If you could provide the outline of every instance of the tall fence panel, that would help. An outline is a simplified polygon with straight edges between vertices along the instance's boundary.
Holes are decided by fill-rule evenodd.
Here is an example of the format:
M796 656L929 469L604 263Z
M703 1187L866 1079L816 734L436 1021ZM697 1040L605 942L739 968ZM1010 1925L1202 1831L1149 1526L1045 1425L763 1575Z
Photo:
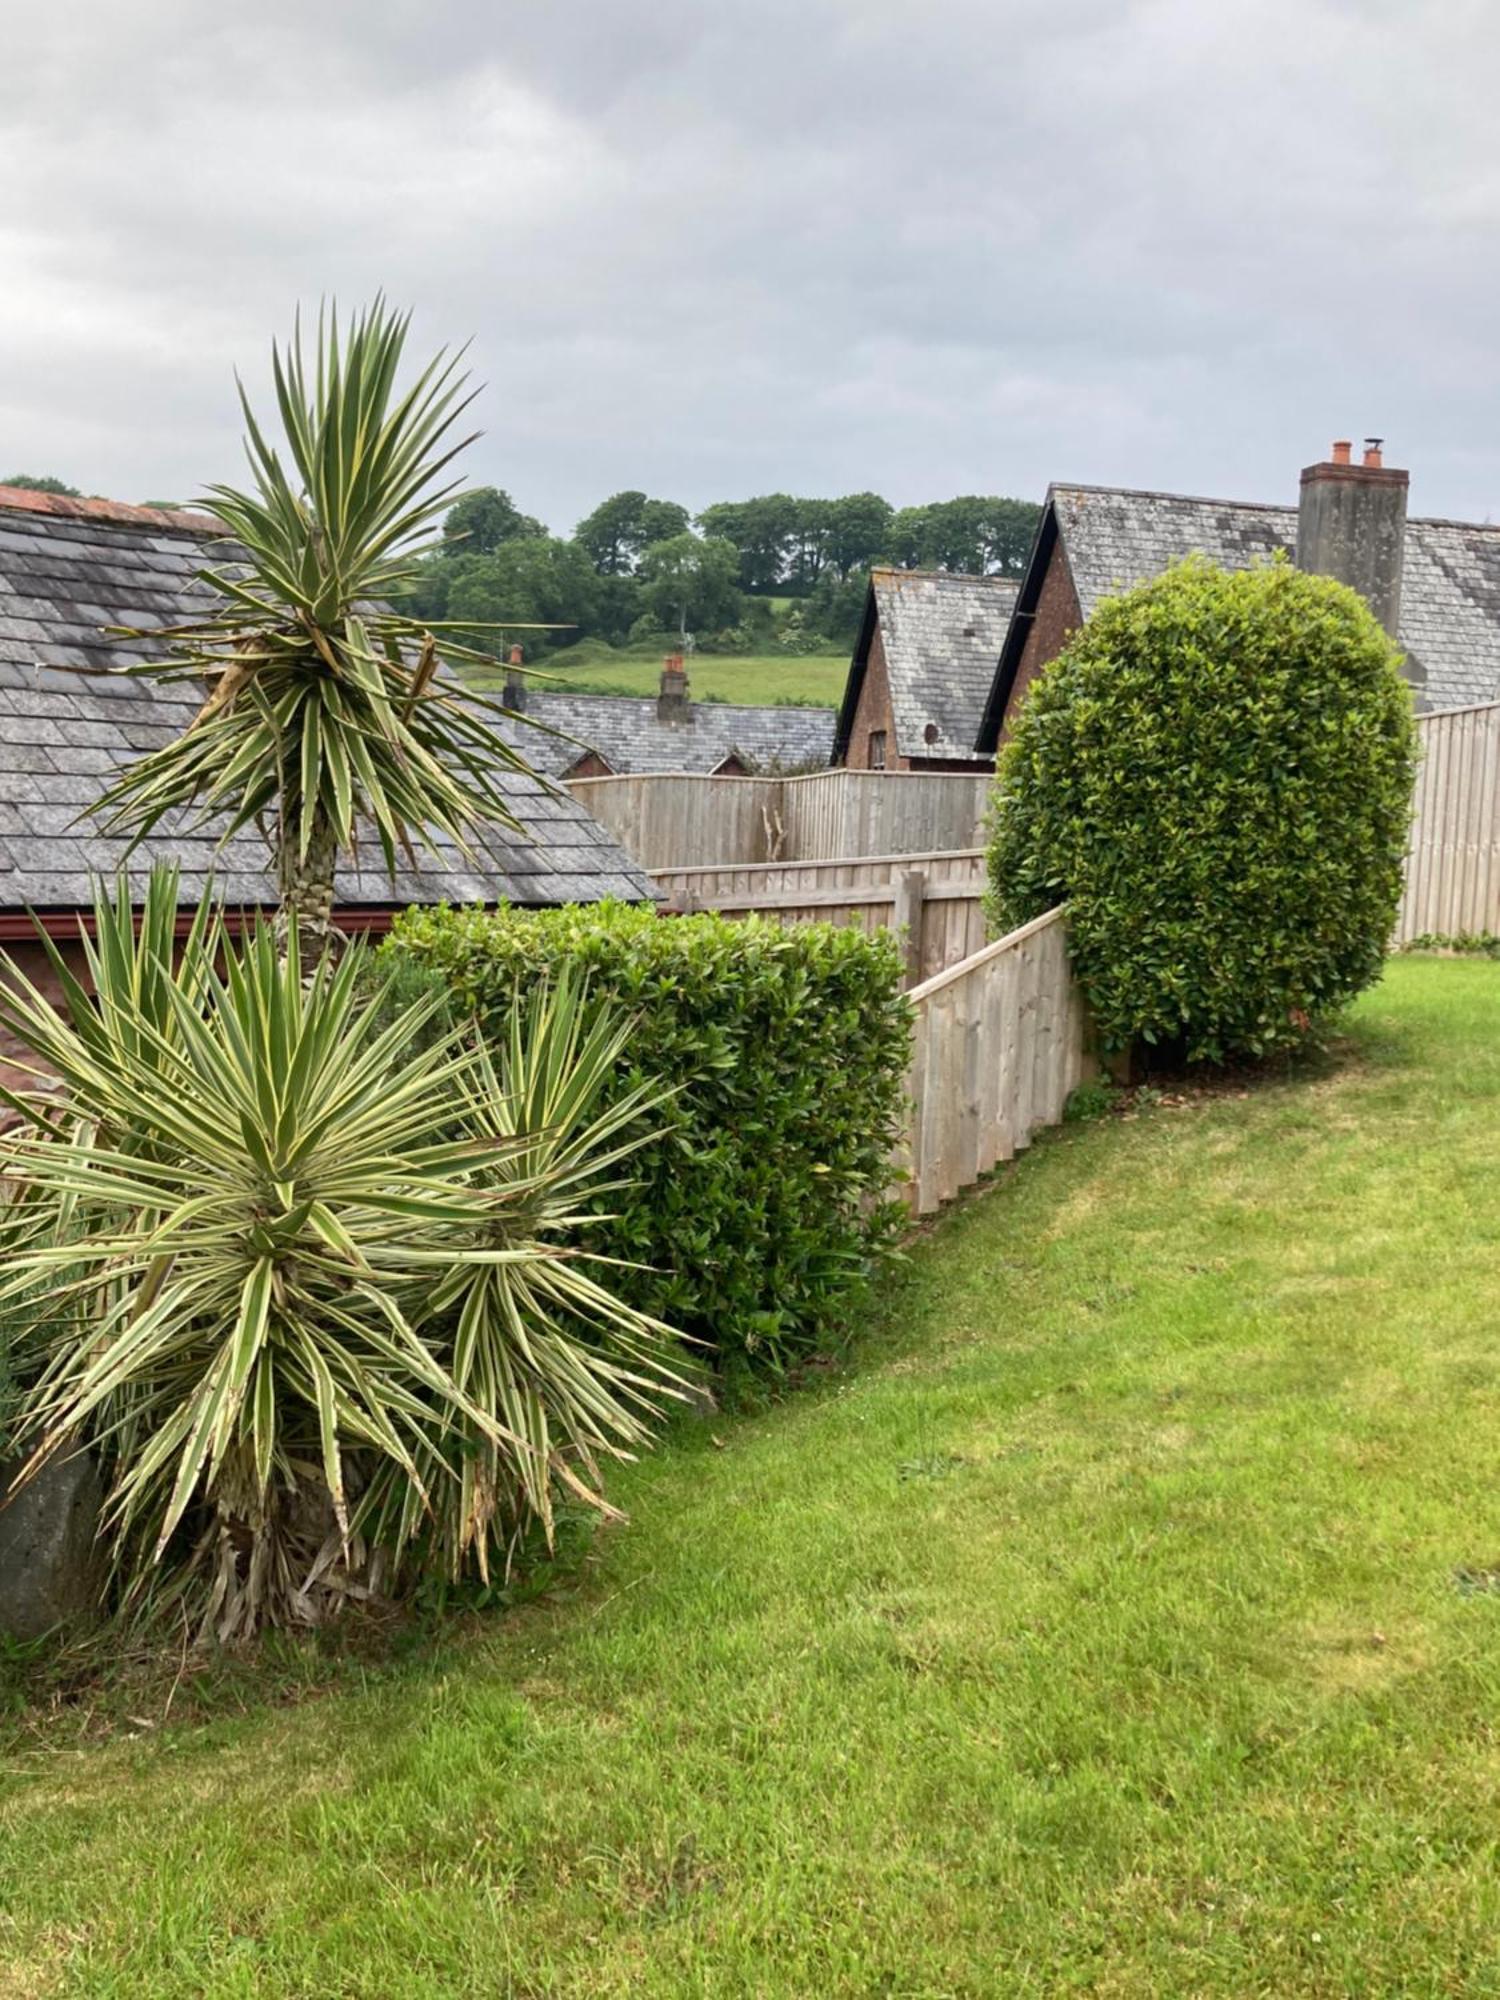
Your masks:
M987 774L856 772L842 769L796 777L718 777L683 774L652 774L572 780L569 787L638 862L652 873L713 864L742 865L918 853L971 848L980 837L991 779Z
M980 838L992 780L989 774L848 771L842 769L786 780L784 802L789 858L821 858L920 853L971 848Z
M868 931L893 927L903 931L909 978L914 984L972 955L985 944L983 849L738 866L727 865L657 870L654 876L673 910L713 909L734 917L758 914L784 922L819 921L856 925Z
M909 1204L917 1215L931 1213L999 1163L1025 1148L1037 1130L1060 1120L1070 1092L1092 1071L1085 1005L1070 970L1064 909L1042 916L916 987L910 995L914 1012L905 1167Z
M1420 754L1414 797L1414 815L1406 863L1404 888L1395 940L1404 944L1422 935L1500 932L1500 703L1427 715L1418 719Z

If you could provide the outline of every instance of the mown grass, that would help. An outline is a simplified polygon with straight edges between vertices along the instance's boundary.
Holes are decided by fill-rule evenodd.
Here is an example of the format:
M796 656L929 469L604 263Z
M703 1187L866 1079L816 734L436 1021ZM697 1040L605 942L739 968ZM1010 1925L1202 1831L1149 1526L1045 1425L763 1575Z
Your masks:
M313 1703L78 1749L15 1747L0 1786L0 1993L131 1996L1434 1995L1500 1991L1500 1511L1495 1472L1500 1406L1500 967L1404 959L1356 1012L1349 1041L1325 1068L1062 1130L922 1240L847 1372L763 1414L702 1424L617 1484L633 1522L598 1539L578 1582L419 1662Z
M694 700L711 696L738 703L757 705L789 700L833 707L842 699L849 662L848 649L809 656L774 655L716 656L696 653L688 663L690 687ZM553 677L560 683L597 692L636 695L656 694L662 666L659 650L644 655L618 653L591 641L539 659L537 672ZM551 683L538 679L539 690Z

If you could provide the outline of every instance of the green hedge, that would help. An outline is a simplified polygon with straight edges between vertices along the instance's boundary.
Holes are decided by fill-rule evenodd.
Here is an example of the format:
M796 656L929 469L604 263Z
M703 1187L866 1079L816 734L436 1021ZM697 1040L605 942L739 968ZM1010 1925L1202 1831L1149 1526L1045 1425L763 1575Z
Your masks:
M910 1031L898 950L893 937L819 925L789 927L703 915L668 917L621 904L537 912L430 909L403 913L383 951L401 955L417 974L440 975L461 1005L498 1030L517 991L566 961L588 971L594 993L624 1005L636 1022L621 1088L647 1078L682 1087L658 1119L664 1138L638 1156L639 1184L610 1201L619 1213L594 1240L602 1251L653 1268L621 1275L620 1292L707 1346L729 1380L749 1370L773 1372L839 1343L860 1290L893 1241L898 1212L888 1199L890 1150L897 1134Z
M1286 1048L1379 975L1395 918L1409 819L1415 745L1411 695L1399 672L1399 655L1361 598L1344 585L1280 561L1230 574L1195 557L1100 607L1031 688L997 772L990 861L990 919L1002 931L1066 900L1073 962L1107 1050L1139 1040L1209 1060Z

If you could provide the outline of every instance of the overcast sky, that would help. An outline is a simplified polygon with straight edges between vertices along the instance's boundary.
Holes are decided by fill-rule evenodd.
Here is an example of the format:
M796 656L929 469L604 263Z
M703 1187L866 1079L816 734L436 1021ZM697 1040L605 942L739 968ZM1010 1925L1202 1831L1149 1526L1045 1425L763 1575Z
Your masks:
M300 301L365 299L379 285L415 310L421 347L472 337L484 433L467 466L564 532L604 494L632 485L693 505L775 488L820 495L873 487L898 504L972 491L1040 496L1050 478L1151 486L1251 499L1292 499L1298 470L1338 436L1380 432L1412 475L1415 512L1500 517L1500 144L1500 7L1492 0L561 0L76 1L50 9L4 0L0 178L0 472L50 472L114 498L182 498L239 467L232 369L262 382L267 346Z

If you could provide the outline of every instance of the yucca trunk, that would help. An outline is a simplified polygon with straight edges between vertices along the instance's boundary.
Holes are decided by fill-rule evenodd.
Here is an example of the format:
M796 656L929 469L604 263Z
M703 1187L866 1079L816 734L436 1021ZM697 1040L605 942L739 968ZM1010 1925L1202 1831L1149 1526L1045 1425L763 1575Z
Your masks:
M292 810L283 815L278 837L278 884L280 899L277 928L284 940L294 922L309 958L326 947L336 953L343 941L333 922L338 842L335 826L320 803L313 810L304 853L299 838L300 811Z

